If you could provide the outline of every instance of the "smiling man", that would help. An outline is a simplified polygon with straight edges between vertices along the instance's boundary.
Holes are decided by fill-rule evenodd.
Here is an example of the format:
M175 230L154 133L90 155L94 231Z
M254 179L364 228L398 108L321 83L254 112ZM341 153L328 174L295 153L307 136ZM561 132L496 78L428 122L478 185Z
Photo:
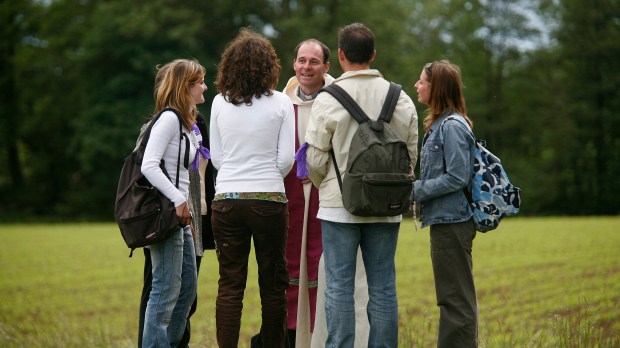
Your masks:
M284 181L286 193L289 203L289 232L287 244L287 261L290 278L289 286L287 290L288 306L288 328L291 347L295 347L295 341L300 342L299 347L308 346L310 339L310 334L313 330L316 306L318 271L319 260L322 253L321 230L320 222L316 217L319 204L318 191L307 177L297 178L296 164ZM284 91L294 104L296 125L296 150L303 144L312 105L321 88L335 79L327 73L330 66L330 50L326 45L316 39L309 39L302 42L295 48L293 66L296 75L289 79Z

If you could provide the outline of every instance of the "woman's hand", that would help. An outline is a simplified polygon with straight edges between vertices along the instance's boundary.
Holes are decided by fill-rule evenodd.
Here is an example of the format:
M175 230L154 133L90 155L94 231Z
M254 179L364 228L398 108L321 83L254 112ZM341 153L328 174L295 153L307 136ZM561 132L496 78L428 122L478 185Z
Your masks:
M191 225L191 214L187 202L185 202L180 205L176 207L176 214L180 225L183 226Z

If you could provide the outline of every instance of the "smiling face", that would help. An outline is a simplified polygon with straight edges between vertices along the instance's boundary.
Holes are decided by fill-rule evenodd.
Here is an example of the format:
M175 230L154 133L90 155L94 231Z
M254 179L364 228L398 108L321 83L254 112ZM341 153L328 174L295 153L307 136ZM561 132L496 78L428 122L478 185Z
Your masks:
M203 78L202 77L201 81L189 84L189 90L191 97L192 95L193 100L196 105L201 104L205 102L204 94L203 94L207 89L208 88L205 83Z
M418 94L418 102L423 104L428 105L430 100L430 91L431 89L430 82L428 82L428 78L424 68L420 76L419 80L415 83L414 87L415 87Z
M329 62L323 64L323 52L320 46L316 43L308 42L300 46L297 56L294 61L294 68L297 80L299 81L302 92L307 95L312 94L321 88L324 84L324 74L326 74L329 68Z

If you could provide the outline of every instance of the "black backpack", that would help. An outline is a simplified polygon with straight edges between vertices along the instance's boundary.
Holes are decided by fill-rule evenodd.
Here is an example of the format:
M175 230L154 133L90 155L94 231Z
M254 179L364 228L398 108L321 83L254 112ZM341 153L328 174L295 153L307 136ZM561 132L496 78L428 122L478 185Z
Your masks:
M390 87L379 117L377 121L371 120L345 90L335 84L320 89L333 95L359 124L358 128L351 141L346 170L342 177L338 168L333 148L330 150L342 196L344 207L352 214L358 216L396 216L408 211L411 203L410 194L412 189L413 177L412 169L406 141L400 138L389 124L400 94L401 86L391 82Z
M152 127L164 111L173 111L179 119L180 141L185 137L182 131L181 120L177 111L171 108L166 108L159 113L150 123L140 144L130 155L125 158L119 180L115 203L115 219L127 246L131 249L130 258L134 249L157 243L167 238L173 232L179 228L179 224L174 204L148 181L141 171L141 165ZM181 157L181 146L179 146L175 187L179 186L179 168ZM160 167L165 175L170 179L164 165L163 158L160 163ZM189 154L186 150L184 160L187 168ZM186 149L190 141L186 140Z

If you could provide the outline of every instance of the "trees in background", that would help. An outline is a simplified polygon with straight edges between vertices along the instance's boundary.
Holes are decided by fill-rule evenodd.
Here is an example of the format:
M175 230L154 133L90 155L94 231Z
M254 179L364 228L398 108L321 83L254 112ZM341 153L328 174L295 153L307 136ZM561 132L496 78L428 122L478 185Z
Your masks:
M620 181L614 178L620 167L620 117L616 116L620 101L620 5L611 0L511 1L428 0L413 2L394 0L358 2L334 0L180 1L61 0L51 1L18 0L0 3L0 18L5 24L0 31L0 90L0 219L111 219L117 179L122 158L131 151L140 127L153 110L152 86L156 66L178 57L198 59L207 69L206 81L213 81L220 53L240 27L249 26L271 38L282 62L281 87L292 74L293 49L298 42L311 36L324 42L332 49L331 74L338 77L342 72L337 61L337 30L344 25L359 20L375 31L378 55L373 65L388 79L399 83L416 100L413 86L424 63L445 58L457 63L463 71L467 101L477 136L486 139L493 150L503 159L512 181L524 190L523 214L617 214L620 209ZM205 104L199 108L207 118L215 89L210 83ZM425 107L416 103L422 120Z
M555 139L553 150L553 157L548 168L556 173L557 203L562 210L572 214L596 214L605 213L616 214L620 209L620 181L618 177L620 168L620 58L620 2L611 0L589 2L578 0L563 0L560 6L563 22L557 33L558 46L557 55L558 84L557 91L562 97L559 117L570 125L571 133L550 135Z

